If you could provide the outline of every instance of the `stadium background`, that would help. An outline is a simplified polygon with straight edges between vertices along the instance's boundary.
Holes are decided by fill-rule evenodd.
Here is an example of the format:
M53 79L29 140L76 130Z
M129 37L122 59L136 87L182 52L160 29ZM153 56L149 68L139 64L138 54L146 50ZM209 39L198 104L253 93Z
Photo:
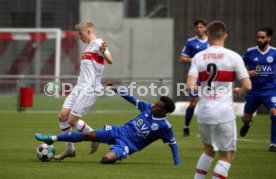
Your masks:
M80 19L89 17L96 21L97 30L108 43L114 59L114 63L111 67L107 67L104 73L106 79L113 79L116 83L127 84L131 81L136 81L140 84L148 84L152 82L169 86L173 91L175 83L184 81L189 66L179 64L178 59L185 40L194 35L192 23L198 16L210 20L217 19L225 21L229 29L230 36L226 45L242 54L247 47L255 45L255 30L262 25L267 25L275 29L275 14L276 0L245 0L241 1L237 0L228 1L224 0L134 0L112 1L57 0L41 0L41 24L36 23L36 0L0 0L0 28L31 28L39 26L46 28L61 28L65 31L70 31ZM91 157L87 153L88 143L77 143L78 157L59 162L42 163L35 158L35 149L39 143L32 137L35 132L55 134L59 133L57 118L57 112L65 99L45 96L42 90L44 84L54 79L45 79L33 78L25 79L4 77L8 75L53 75L54 62L53 55L55 53L52 40L43 41L39 56L34 42L22 41L8 41L0 40L0 169L0 178L110 178L114 179L131 178L155 178L162 179L171 178L184 179L193 178L195 168L198 157L202 151L202 146L198 137L196 120L192 120L190 138L182 138L183 116L169 116L179 147L182 164L178 167L173 166L169 148L159 140L144 150L115 165L109 166L102 165L98 162L108 149L108 145L102 145L97 153ZM238 152L228 178L242 179L246 178L255 179L265 178L272 179L276 178L275 167L276 157L274 153L268 152L270 120L268 115L257 115L251 130L245 139L238 137ZM120 125L132 118L138 113L135 108L119 97L97 99L97 109L82 118L96 129L100 128L105 124L113 124ZM79 58L82 47L77 38L67 38L62 41L62 64L61 75L67 77L61 80L75 83L79 65ZM23 85L35 87L37 82L39 89L34 99L34 106L23 113L16 112L17 94L18 86ZM64 148L64 143L55 143L56 152L61 152ZM35 69L37 58L42 61L40 69ZM177 100L183 100L185 97L177 97L172 91L171 95ZM242 124L239 116L236 121L239 129ZM99 7L105 6L105 10L99 11ZM211 178L212 171L206 176ZM148 99L153 102L156 97ZM84 6L85 3L93 3L89 5ZM272 45L276 43L273 38Z
M176 96L176 83L185 81L187 72L189 65L183 65L179 63L178 59L185 40L194 35L192 23L196 18L203 18L208 21L216 19L224 21L228 25L229 37L226 46L242 54L246 48L255 45L255 35L256 29L262 26L270 26L275 29L276 25L273 18L276 14L276 1L272 0L261 1L257 0L245 0L241 1L237 0L228 1L222 0L187 0L183 1L171 0L129 0L117 1L71 0L72 1L61 0L57 1L53 0L42 1L30 0L1 0L0 13L0 28L32 28L36 27L49 28L60 28L64 30L73 30L74 25L80 20L87 19L94 21L96 24L99 36L104 38L108 43L115 62L112 68L107 67L104 74L105 78L116 78L115 81L120 81L124 80L128 82L135 79L143 81L155 81L166 85L171 89L170 94L177 101L182 100L186 100L186 96ZM0 39L0 75L19 75L23 74L48 75L52 75L54 68L46 68L54 65L53 53L54 53L51 43L45 43L40 55L42 65L37 70L36 62L38 57L35 55L36 49L31 53L25 54L22 49L27 48L26 41L22 44L16 42L8 47L7 42ZM61 75L78 75L79 59L82 47L78 42L77 39L64 39L62 45L63 46ZM1 92L16 92L14 86L5 83L14 83L9 79L1 82L6 88L2 87ZM36 20L36 2L41 2L41 18L38 24ZM20 60L20 57L25 55L28 60ZM18 49L19 55L14 54L14 49ZM275 44L274 40L271 45Z

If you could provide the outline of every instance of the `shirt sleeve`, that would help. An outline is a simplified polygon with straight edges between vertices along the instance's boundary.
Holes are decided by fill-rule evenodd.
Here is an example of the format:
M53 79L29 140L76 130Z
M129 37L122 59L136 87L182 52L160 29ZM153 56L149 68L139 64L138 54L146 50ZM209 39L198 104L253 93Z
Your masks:
M165 144L174 144L176 143L176 139L175 139L171 124L170 123L166 121L167 125L166 123L167 126L163 133L162 140Z
M194 76L194 77L198 78L199 72L198 67L196 63L196 58L194 57L191 62L191 65L188 73L188 77L190 74L190 76Z
M243 56L243 60L245 64L245 65L249 65L250 60L249 55L249 51L248 53L247 50Z
M124 98L124 99L128 101L132 104L136 106L135 107L141 111L141 112L148 108L152 106L152 104L144 101L142 100L140 100L131 95L124 90L122 88L121 90L119 86L118 88L114 89L114 91Z
M181 55L184 56L191 57L191 54L192 50L189 42L187 40L182 50Z
M243 60L240 56L241 55L237 55L235 58L234 63L235 71L237 79L240 80L244 78L249 77L248 71L247 70L245 66L245 64Z

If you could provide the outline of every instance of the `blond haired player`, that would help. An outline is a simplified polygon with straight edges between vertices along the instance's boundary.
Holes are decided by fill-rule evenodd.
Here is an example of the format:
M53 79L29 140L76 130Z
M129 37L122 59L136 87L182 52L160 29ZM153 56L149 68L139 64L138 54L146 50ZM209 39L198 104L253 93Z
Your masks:
M96 37L94 23L87 21L83 21L75 26L75 30L77 31L82 42L88 44L85 50L82 55L80 66L80 73L78 77L77 83L69 95L66 99L58 116L60 123L60 128L62 132L68 132L73 128L80 132L88 133L94 130L82 120L80 118L92 109L96 101L97 95L96 97L95 93L102 89L101 80L105 62L112 65L112 58L107 48L107 44L103 40ZM61 160L67 157L75 157L76 154L74 144L69 141L66 145L66 150L60 154L54 157L57 160ZM97 150L98 146L98 142L91 142L89 153L92 154Z
M242 88L234 88L234 94L238 96L242 95L251 89L251 82L243 61L240 55L231 50L224 48L224 43L227 37L226 28L225 24L220 21L213 21L207 25L207 31L210 47L196 54L192 61L191 67L188 74L187 84L189 89L197 89L196 80L199 79L201 84L201 89L198 88L199 99L198 108L198 123L200 136L201 140L204 145L204 150L199 159L197 164L194 179L204 179L214 159L215 154L218 150L220 157L213 171L213 179L226 179L234 156L234 152L236 149L236 140L237 136L236 131L236 125L235 116L233 108L233 104L232 85L236 78L241 82Z

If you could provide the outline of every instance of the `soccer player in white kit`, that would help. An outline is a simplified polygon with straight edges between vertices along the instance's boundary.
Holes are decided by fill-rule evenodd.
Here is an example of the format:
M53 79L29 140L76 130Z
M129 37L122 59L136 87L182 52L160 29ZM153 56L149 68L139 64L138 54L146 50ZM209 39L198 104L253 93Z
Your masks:
M193 59L188 75L187 84L189 90L195 90L199 93L198 114L198 123L200 136L201 140L204 145L204 151L201 155L197 164L194 179L204 179L214 159L217 150L219 153L220 157L213 171L213 179L225 179L228 175L229 170L234 157L234 152L236 149L236 141L237 137L235 116L233 108L233 95L240 96L244 94L251 89L251 82L243 61L240 55L231 50L224 48L224 43L227 37L226 28L225 24L220 21L213 21L207 25L208 39L210 45L207 49L197 53ZM241 83L243 87L233 89L232 86L236 77ZM196 82L198 78L201 83L201 87L197 87Z
M81 40L88 45L84 52L82 56L80 67L80 73L78 77L77 83L69 95L66 99L58 116L60 123L60 128L62 132L66 132L71 131L72 128L76 129L77 131L87 133L94 130L82 120L80 118L92 109L95 103L97 98L96 93L103 88L101 82L102 75L104 68L104 64L105 60L108 64L112 64L112 58L107 48L107 44L103 40L96 37L94 25L92 22L87 21L83 21L75 26L75 30L77 31ZM66 145L66 150L60 154L54 157L57 160L61 160L67 157L75 157L76 153L75 152L74 144L69 141ZM97 150L99 143L94 142L91 143L89 153L92 154Z

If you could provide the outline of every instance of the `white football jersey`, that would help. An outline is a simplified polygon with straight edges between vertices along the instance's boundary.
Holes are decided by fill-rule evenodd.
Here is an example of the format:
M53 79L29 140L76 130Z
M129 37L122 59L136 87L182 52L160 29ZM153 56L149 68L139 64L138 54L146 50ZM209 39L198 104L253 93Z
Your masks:
M233 108L233 83L236 77L239 80L244 78L249 77L248 73L243 61L242 57L233 51L219 46L210 46L210 47L196 54L192 61L190 69L188 74L195 77L199 79L201 85L198 92L199 97L198 110L198 123L211 124L217 124L227 122L235 119L235 116Z
M102 78L102 74L104 70L104 63L105 61L103 56L99 49L103 41L102 39L96 39L92 41L91 41L88 46L83 53L82 56L80 67L80 72L77 83L76 87L81 90L85 90L87 89L91 90L91 88L97 91L97 90L102 89L101 78ZM105 52L106 53L110 53L107 48Z

